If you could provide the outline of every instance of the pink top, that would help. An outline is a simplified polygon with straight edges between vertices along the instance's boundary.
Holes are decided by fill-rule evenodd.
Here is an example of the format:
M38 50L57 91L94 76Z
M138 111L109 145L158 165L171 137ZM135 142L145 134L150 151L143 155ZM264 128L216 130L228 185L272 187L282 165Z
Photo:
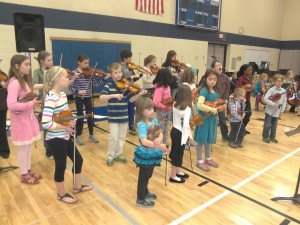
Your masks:
M159 109L165 110L169 110L172 108L168 106L165 106L162 102L163 99L171 98L171 93L170 88L169 86L165 87L166 86L162 86L158 87L155 83L155 88L153 100L154 106Z
M23 97L30 92L30 88L26 85L26 91L22 90L20 85L17 79L12 78L9 83L7 88L8 92L7 101L7 105L10 112L11 135L12 143L15 145L24 145L31 144L32 142L41 138L40 136L39 125L37 120L34 114L33 105L32 101L24 103L17 102L17 99Z

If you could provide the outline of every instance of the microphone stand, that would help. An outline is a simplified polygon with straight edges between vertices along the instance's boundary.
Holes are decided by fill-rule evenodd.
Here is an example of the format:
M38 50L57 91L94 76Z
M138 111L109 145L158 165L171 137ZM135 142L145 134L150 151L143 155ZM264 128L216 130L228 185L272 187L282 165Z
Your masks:
M299 191L300 175L300 167L299 169L298 179L297 182L295 192L293 196L291 197L275 197L270 200L274 201L291 201L295 204L300 204L300 196Z

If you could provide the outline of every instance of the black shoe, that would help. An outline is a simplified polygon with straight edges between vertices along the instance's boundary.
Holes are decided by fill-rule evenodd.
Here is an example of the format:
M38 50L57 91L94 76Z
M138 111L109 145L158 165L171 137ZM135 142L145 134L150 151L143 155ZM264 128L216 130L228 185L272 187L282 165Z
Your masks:
M149 192L148 193L146 196L146 200L156 200L157 198L158 197L154 194Z
M177 177L187 179L185 178L189 178L189 175L187 174L180 175L182 174L176 174Z
M169 180L170 182L175 183L184 183L185 181L185 179L183 178L180 179L180 181L174 179L170 177Z
M10 153L6 152L1 152L0 155L2 157L5 159L8 159L10 155Z
M136 207L141 207L150 208L154 207L155 203L156 202L151 201L144 199L146 200L137 200L136 205L138 206Z
M245 134L250 134L250 132L246 130L245 129Z

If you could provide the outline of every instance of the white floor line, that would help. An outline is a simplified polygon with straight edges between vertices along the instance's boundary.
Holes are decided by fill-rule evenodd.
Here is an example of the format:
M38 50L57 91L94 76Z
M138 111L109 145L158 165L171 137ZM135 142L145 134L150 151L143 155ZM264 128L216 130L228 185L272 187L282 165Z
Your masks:
M223 198L229 194L233 192L227 190L222 193L206 202L198 207L182 216L168 224L171 225L175 225L180 224L201 211L206 208ZM231 188L231 189L236 190L251 181L267 171L279 164L290 157L300 152L300 148L298 148L279 159L268 166L259 171L241 182Z

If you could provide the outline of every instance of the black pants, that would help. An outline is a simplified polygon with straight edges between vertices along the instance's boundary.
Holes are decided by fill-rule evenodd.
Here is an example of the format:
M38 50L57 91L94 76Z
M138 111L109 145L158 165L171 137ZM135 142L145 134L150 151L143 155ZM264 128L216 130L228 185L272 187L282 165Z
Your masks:
M219 122L221 133L222 134L222 138L227 138L228 136L228 128L226 122L226 118L225 111L220 111L219 113L218 111Z
M154 166L148 167L140 166L139 174L138 179L138 183L137 192L138 200L145 200L145 198L148 193L148 183L153 174L154 168Z
M171 160L171 163L173 166L180 167L182 166L182 161L184 153L185 145L181 145L181 142L182 132L177 129L173 127L170 134L172 142L171 149L169 156Z
M230 142L232 142L239 145L242 144L245 134L245 128L243 123L241 122L232 122L231 124L230 122L231 129L229 137L230 137Z
M8 143L6 131L6 120L7 110L0 110L0 154L2 153L6 153L10 154L10 149Z
M48 157L53 156L53 154L49 146L48 141L47 143L45 139L47 132L47 130L44 130L43 136L44 140L44 145L46 153L47 158Z
M245 127L245 129L247 125L250 121L250 118L252 114L251 104L250 100L248 101L246 101L245 111L246 111L243 121Z
M47 142L53 154L55 162L55 169L54 180L57 182L63 182L64 180L64 175L66 167L67 160L67 156L70 158L74 166L74 143L72 138L68 139L70 140L66 140L59 138L56 138L52 139L47 141ZM83 159L77 148L75 148L75 174L77 174L81 173L82 166L83 162ZM72 174L74 170L74 168L73 167L72 170Z
M75 100L77 112L78 117L83 115L83 105L84 105L86 113L86 114L90 114L93 113L92 102L92 98L90 97L84 98L78 97L77 96ZM79 136L82 134L83 126L84 119L78 119L76 123L76 135ZM89 134L92 135L93 135L93 119L89 117L88 116L87 121L89 130Z

